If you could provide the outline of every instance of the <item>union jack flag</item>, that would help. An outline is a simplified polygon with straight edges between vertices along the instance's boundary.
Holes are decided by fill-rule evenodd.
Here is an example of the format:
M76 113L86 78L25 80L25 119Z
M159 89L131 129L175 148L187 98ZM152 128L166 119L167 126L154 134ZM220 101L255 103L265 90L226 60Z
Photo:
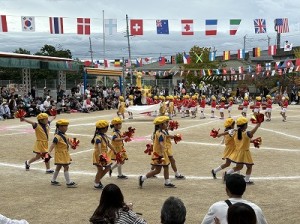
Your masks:
M266 30L266 20L264 19L254 19L254 23L255 33L257 34L262 33L264 33L268 32Z
M286 18L282 18L280 19L275 19L275 31L277 31L277 33L288 33L289 31L288 19Z

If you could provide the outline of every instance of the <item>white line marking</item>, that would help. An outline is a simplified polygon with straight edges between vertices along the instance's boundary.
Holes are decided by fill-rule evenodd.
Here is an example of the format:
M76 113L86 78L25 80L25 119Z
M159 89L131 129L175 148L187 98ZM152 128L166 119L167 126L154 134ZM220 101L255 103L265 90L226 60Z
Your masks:
M265 177L251 177L251 179L256 180L296 180L300 179L300 176L267 176ZM95 176L96 172L75 171L69 171L70 174L76 175ZM213 180L211 176L186 176L186 179L193 180ZM23 166L17 164L13 164L5 163L0 162L0 166L16 168L17 169L23 169L25 173L26 172L31 172L29 171L25 171ZM40 171L41 172L45 172L45 169L37 168L30 168L30 170ZM133 174L126 174L127 176L135 178L137 178L141 175ZM158 176L159 178L163 178L163 176Z

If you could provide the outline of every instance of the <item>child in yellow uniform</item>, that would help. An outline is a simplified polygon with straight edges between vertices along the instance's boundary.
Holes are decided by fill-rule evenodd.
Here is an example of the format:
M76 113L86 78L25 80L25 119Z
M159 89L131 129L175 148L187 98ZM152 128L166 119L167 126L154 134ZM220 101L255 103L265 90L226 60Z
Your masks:
M124 116L125 112L125 105L124 98L123 96L119 96L119 101L117 115L118 116L120 117L122 114L122 118L125 119L125 114Z
M233 118L227 118L224 123L225 129L225 131L224 132L217 135L217 137L225 136L224 137L224 139L225 147L222 159L225 160L226 160L224 164L221 165L216 168L211 170L212 175L214 179L218 179L216 177L216 173L221 170L229 166L230 166L231 162L229 158L229 157L235 149L235 143L234 138L233 136L235 131L234 128L235 122Z
M48 151L48 143L50 127L50 123L57 117L55 116L50 119L48 119L48 115L45 113L40 113L37 117L38 123L32 121L24 118L19 119L22 121L24 121L32 125L33 129L35 130L36 140L33 152L37 155L29 160L25 161L25 168L28 172L29 171L31 163L45 157L47 155ZM54 171L50 169L50 165L49 160L45 160L46 172L47 173L53 173Z
M110 143L107 135L105 134L108 130L109 123L105 120L100 120L96 122L96 128L93 139L92 138L91 142L94 146L93 157L93 163L97 168L97 172L95 178L94 184L94 188L99 189L103 189L104 186L101 182L101 180L106 173L110 170L112 162L108 152L108 146L116 155L116 152L113 147Z
M238 129L237 133L234 134L235 148L234 152L230 155L228 159L237 164L236 167L233 168L227 171L224 176L226 180L226 175L229 175L242 169L245 164L247 166L245 180L247 184L253 184L253 183L250 179L251 174L252 170L252 166L254 165L250 150L250 145L251 139L257 130L260 126L260 123L257 123L255 127L250 131L247 131L248 123L248 119L244 117L239 117L236 122L237 124Z
M173 103L174 97L173 96L169 96L169 99L168 112L169 119L173 119L171 118L173 117L175 113L174 106L174 101Z
M164 96L160 96L160 101L161 99L159 112L160 116L164 116L166 112L166 108L165 97Z
M73 188L77 186L76 182L71 181L69 175L69 166L71 163L71 159L69 151L69 145L73 145L72 144L69 140L68 135L67 137L66 132L68 129L69 121L64 119L61 119L56 122L56 132L52 143L49 149L49 153L51 153L55 148L54 163L56 166L56 168L51 181L51 184L56 186L60 186L60 183L56 180L60 170L63 166L64 170L64 175L66 182L67 187L69 188Z
M110 151L109 155L111 158L111 159L115 161L115 163L111 168L109 172L110 177L111 176L112 170L117 167L118 169L118 178L121 179L127 179L128 177L124 175L123 176L122 169L123 164L124 166L125 160L128 160L128 157L125 149L124 148L124 142L122 142L126 139L122 137L120 131L122 127L122 121L118 116L111 121L111 127L114 128L112 139L112 143L111 143L115 150L115 151L121 155L122 160L119 164L116 160L116 155L112 152L114 151Z
M127 98L125 103L126 107L134 106L133 105L133 99L134 99L133 95L129 95L128 98ZM133 113L128 111L129 118L127 119L133 119Z
M170 161L167 153L166 140L166 136L164 132L163 131L167 130L168 126L169 117L167 116L160 116L156 118L155 117L154 122L155 128L153 140L153 149L151 161L151 164L154 168L154 170L149 172L145 175L139 177L139 185L141 189L144 182L147 178L149 178L155 176L155 175L160 173L162 168L164 169L164 176L165 182L164 186L170 188L174 188L175 186L176 185L172 184L169 178L169 167Z

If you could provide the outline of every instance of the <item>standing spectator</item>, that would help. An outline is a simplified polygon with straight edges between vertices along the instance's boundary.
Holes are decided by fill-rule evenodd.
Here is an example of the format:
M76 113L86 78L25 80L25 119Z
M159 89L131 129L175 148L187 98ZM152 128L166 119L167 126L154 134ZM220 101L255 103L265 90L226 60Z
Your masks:
M148 224L143 218L139 217L136 213L132 211L132 204L126 204L124 201L124 197L120 189L117 185L113 184L108 184L103 190L100 198L100 202L97 208L93 214L89 221L93 224L108 224L112 223L119 224L123 223L130 224Z
M214 218L218 218L222 224L227 224L227 211L229 207L230 206L236 203L240 202L246 204L250 206L254 209L256 216L257 220L257 224L267 224L267 222L262 211L260 207L253 203L249 201L242 199L242 197L246 189L246 183L242 175L236 174L231 174L226 180L226 192L229 198L229 199L222 201L217 202L212 205L209 209L202 222L202 224L209 224L214 223Z
M236 98L240 97L240 92L239 88L237 88L236 93Z
M184 224L186 219L186 208L183 202L178 198L172 197L172 196L168 198L164 203L161 210L161 223L164 224Z
M36 97L36 90L35 86L33 86L30 93L31 93L32 99L35 99Z

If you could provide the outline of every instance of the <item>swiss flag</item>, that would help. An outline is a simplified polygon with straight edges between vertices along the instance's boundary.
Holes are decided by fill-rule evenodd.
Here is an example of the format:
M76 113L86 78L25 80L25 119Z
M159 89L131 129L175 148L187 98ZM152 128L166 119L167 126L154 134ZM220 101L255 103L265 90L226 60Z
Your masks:
M182 35L194 35L193 28L193 20L187 19L183 20L181 20L182 28Z
M130 21L130 31L131 35L143 35L143 20L139 19L133 19L131 20Z
M161 66L165 65L166 62L165 57L159 57L159 65Z
M77 18L77 34L86 35L90 35L90 18Z
M276 55L277 47L276 45L270 45L268 48L268 55L273 56L271 55Z

